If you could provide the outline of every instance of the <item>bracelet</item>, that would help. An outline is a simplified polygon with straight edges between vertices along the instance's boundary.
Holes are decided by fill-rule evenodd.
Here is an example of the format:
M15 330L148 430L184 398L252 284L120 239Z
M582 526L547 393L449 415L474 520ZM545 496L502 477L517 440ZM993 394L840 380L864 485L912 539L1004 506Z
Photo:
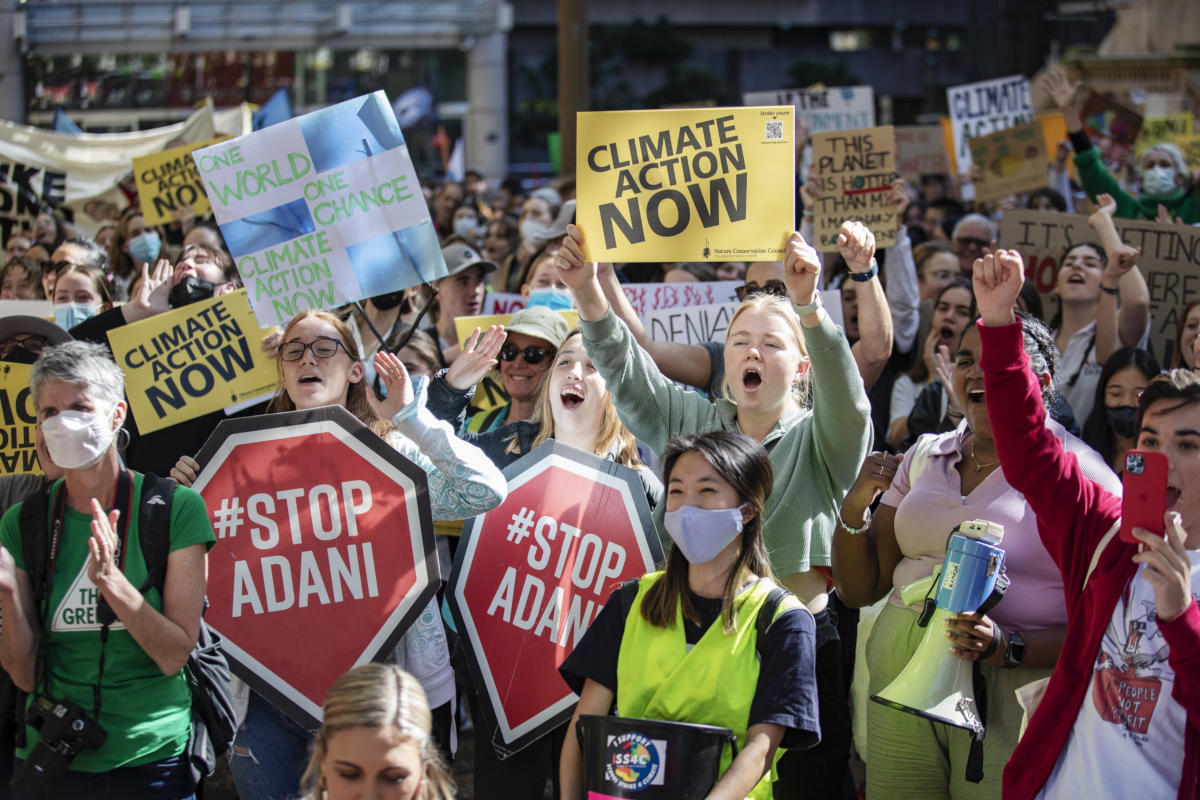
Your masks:
M802 216L805 217L812 217L814 216L814 212L806 209L806 210L802 211Z
M814 313L819 309L823 308L822 296L819 290L814 293L814 297L813 301L806 305L796 305L795 310L798 315L803 316Z
M876 260L872 258L870 269L867 271L862 273L850 272L848 277L857 282L867 282L869 281L878 274L878 264Z
M838 521L842 528L848 533L852 535L862 535L868 531L872 517L870 509L867 509L863 516L863 524L859 527L853 527L847 524L842 517L840 508L838 514Z
M1119 296L1120 292L1119 287L1115 287L1111 288L1104 286L1102 283L1100 286L1101 291L1114 296Z
M993 622L993 638L991 643L979 655L978 661L981 662L989 658L997 652L1002 641L1002 630Z

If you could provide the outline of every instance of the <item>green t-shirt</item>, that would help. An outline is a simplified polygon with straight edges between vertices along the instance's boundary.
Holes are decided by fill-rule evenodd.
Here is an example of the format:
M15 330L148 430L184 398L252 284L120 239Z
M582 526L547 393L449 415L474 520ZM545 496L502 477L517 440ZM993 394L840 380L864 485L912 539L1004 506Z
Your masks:
M136 766L179 755L189 740L191 697L183 672L165 676L118 619L110 627L106 649L99 723L108 735L101 749L81 751L71 763L71 770L102 773L123 766ZM67 508L49 598L46 678L38 689L55 699L69 698L91 716L100 655L100 625L96 619L97 590L86 574L91 516ZM170 552L199 543L210 548L215 541L204 502L196 491L179 486L174 492L170 518ZM140 586L147 574L138 533L138 517L134 513L129 524L124 572L134 586ZM18 568L26 566L19 529L20 503L8 510L0 521L0 543L10 551ZM39 738L35 728L27 727L27 746L16 753L24 759ZM141 508L142 475L135 473L132 508ZM153 608L162 612L162 596L154 587L143 595ZM52 531L53 495L46 530ZM55 494L62 488L61 480L54 487Z

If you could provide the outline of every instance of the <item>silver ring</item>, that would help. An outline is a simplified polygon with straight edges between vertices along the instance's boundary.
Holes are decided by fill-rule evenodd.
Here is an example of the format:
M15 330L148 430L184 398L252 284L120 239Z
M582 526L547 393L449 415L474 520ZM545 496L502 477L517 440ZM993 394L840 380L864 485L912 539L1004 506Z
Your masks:
M879 468L879 475L882 476L885 474L884 467L881 465Z

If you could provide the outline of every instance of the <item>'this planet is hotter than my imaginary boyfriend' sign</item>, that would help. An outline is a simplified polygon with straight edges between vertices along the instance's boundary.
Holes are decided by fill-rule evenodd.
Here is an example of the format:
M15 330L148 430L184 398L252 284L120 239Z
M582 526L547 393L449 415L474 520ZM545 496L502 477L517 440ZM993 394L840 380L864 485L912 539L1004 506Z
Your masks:
M446 276L446 268L409 153L392 108L381 90L193 153L220 228L236 261L257 319L265 326L284 323L296 313L311 308L331 308L358 299L388 293Z

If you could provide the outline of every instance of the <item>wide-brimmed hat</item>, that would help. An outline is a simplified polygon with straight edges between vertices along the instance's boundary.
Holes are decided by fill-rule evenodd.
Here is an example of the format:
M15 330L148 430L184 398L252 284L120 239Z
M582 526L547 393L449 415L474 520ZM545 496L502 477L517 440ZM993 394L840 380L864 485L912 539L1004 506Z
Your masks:
M505 330L509 333L517 333L541 339L551 344L555 349L560 348L570 332L570 327L562 314L543 306L534 306L515 312Z
M497 264L483 257L477 250L462 242L455 242L442 247L442 253L448 269L448 276L452 276L476 265L480 266L485 274L490 273L497 269Z
M65 330L57 325L42 318L29 315L11 315L0 318L0 343L19 334L26 334L44 337L48 346L61 344L73 341L73 337Z

